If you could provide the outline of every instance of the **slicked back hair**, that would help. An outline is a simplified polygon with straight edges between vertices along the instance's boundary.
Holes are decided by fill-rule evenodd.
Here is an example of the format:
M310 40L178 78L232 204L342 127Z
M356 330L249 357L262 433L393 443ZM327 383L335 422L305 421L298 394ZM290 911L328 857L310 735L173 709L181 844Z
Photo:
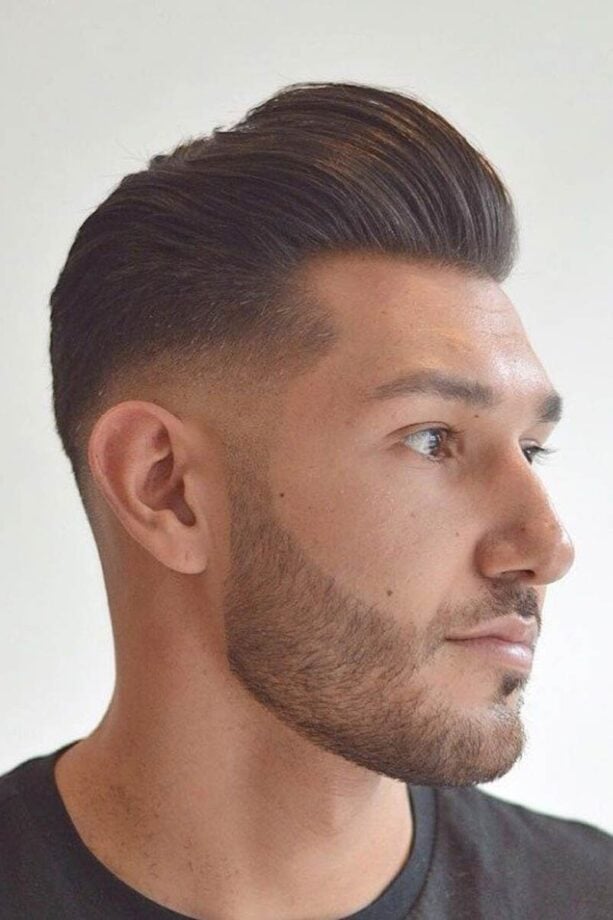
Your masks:
M492 165L450 123L419 100L397 91L354 83L307 83L291 84L251 110L235 125L183 142L169 154L152 156L146 169L127 175L79 228L51 296L50 350L55 425L84 501L87 438L112 386L153 369L176 380L193 381L196 370L228 380L249 365L243 386L264 382L274 368L307 368L329 351L337 339L333 320L291 286L292 271L314 254L365 251L401 256L459 268L500 282L509 274L517 254L516 224L511 197Z

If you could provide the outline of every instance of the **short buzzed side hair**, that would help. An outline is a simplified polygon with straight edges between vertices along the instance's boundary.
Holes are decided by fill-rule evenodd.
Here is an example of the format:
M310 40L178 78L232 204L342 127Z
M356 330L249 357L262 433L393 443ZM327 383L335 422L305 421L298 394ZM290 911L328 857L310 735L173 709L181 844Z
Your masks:
M111 386L146 372L192 382L196 373L231 380L248 365L251 380L263 382L273 368L305 369L326 354L338 338L332 320L291 286L292 271L314 254L365 251L402 256L460 268L500 282L509 274L517 254L517 230L511 197L491 164L450 123L419 100L395 91L356 83L311 83L292 84L250 110L237 124L182 143L169 154L153 156L146 169L126 176L80 226L51 296L50 352L56 427L84 502L87 439Z

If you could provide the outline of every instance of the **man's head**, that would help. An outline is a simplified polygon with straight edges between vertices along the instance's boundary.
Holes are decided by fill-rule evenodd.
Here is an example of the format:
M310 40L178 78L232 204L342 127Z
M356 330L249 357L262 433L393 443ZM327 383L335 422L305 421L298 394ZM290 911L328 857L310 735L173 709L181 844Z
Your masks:
M561 578L572 562L572 547L530 462L550 432L558 409L550 384L501 285L512 264L516 237L510 198L490 165L444 120L420 103L399 94L348 83L291 87L249 113L235 128L185 145L124 181L82 226L52 297L52 355L56 421L95 532L115 621L119 673L135 667L133 649L161 648L189 635L271 713L306 739L369 770L411 782L454 785L486 781L507 772L521 754L525 739L518 712L525 673L449 640L503 614L539 620L546 583ZM127 595L150 614L126 624L118 613Z

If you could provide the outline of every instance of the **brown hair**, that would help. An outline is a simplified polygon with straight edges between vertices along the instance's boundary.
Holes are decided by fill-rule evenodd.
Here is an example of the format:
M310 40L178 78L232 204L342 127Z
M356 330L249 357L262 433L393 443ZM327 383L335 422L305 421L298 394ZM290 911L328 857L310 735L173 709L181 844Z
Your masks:
M184 142L168 154L153 156L146 169L126 176L80 226L51 296L50 351L56 428L83 498L88 430L102 410L110 384L135 379L146 368L192 380L195 368L228 377L249 361L260 380L275 366L305 366L321 357L337 340L331 320L291 288L291 271L313 253L365 250L429 260L503 281L514 263L517 246L516 222L509 193L491 165L448 121L420 101L396 91L356 83L309 83L292 84L251 110L236 124Z

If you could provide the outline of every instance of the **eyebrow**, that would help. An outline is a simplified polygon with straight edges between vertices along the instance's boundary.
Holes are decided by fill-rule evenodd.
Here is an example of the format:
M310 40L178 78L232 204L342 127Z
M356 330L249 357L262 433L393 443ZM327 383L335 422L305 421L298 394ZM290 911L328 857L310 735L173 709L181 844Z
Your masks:
M472 407L483 409L494 409L503 403L502 397L491 387L474 380L453 375L437 370L423 370L406 373L362 392L363 402L383 401L414 394L434 394L443 398L462 402ZM562 417L563 399L557 391L552 390L538 402L536 419L537 423L558 423Z

